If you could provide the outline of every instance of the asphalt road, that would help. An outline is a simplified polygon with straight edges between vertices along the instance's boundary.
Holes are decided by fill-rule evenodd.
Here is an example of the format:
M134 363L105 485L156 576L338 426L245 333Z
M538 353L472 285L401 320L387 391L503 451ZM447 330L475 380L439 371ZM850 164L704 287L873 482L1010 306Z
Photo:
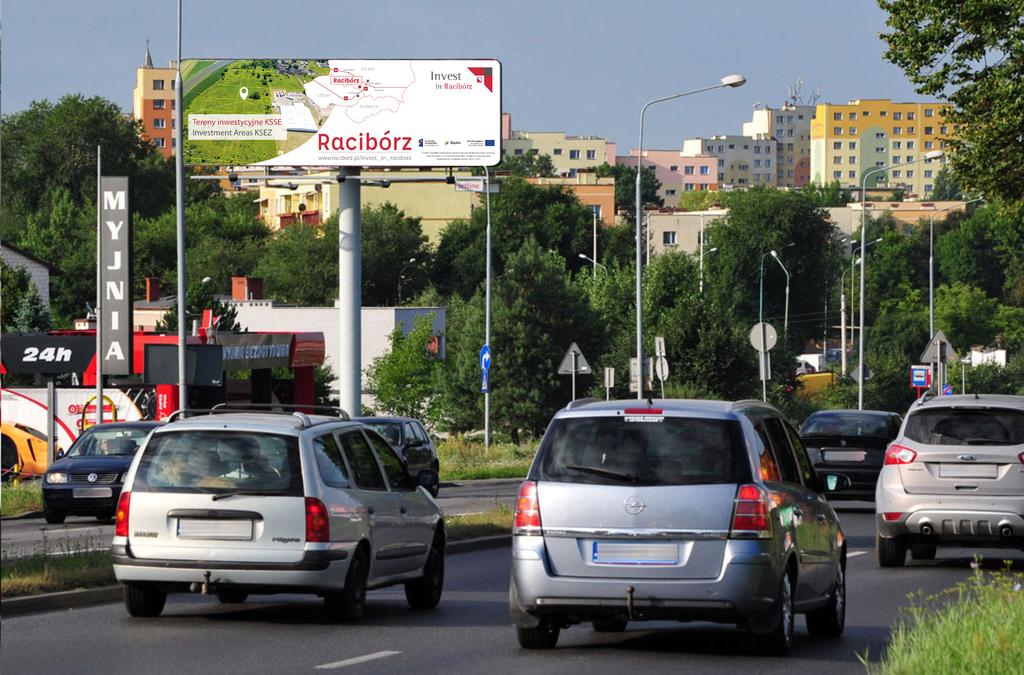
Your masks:
M743 634L732 627L698 623L636 623L620 634L596 634L584 625L564 630L557 649L549 652L526 652L518 647L507 609L509 549L498 549L450 556L447 562L445 596L436 611L409 611L400 588L371 592L363 621L354 625L333 624L315 598L300 596L260 596L241 606L223 606L210 599L192 595L172 596L163 615L153 620L130 619L121 604L5 619L0 668L6 675L21 673L235 673L344 671L366 673L422 672L427 673L620 673L684 668L690 673L864 673L857 655L879 656L908 593L918 590L933 594L969 576L972 551L940 548L938 560L926 563L910 562L906 568L879 570L873 556L873 522L869 510L845 511L840 514L849 539L849 610L845 635L840 640L809 640L801 619L793 652L788 658L766 658L749 651ZM1001 551L984 551L994 569L1004 557L1024 565L1024 553Z
M0 531L0 557L20 557L37 553L63 553L74 551L109 547L114 528L112 524L98 523L95 518L69 516L63 525L49 525L41 517L15 520L5 520ZM500 503L514 507L520 479L506 480L482 480L445 483L440 490L439 502L447 515L460 515L490 510Z

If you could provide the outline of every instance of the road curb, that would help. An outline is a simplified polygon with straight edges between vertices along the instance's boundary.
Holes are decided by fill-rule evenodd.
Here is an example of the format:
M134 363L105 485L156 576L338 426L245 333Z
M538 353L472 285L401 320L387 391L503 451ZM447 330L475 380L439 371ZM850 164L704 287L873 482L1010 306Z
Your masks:
M0 615L4 618L31 614L64 610L120 602L123 597L123 589L120 585L89 589L58 592L0 600ZM506 534L470 539L447 543L446 554L450 555L503 547L511 545L511 534Z
M43 517L43 511L39 510L40 511L30 511L15 515L7 516L0 517L0 521L18 520L25 519L35 518L39 518Z

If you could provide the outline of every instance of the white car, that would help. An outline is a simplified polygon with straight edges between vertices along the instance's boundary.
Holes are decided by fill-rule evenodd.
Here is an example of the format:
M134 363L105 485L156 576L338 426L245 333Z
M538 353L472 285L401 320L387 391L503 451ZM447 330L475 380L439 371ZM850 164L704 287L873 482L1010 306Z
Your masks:
M443 588L445 529L441 508L428 492L437 485L438 475L428 470L411 477L402 461L376 432L342 414L341 418L318 415L245 412L203 415L170 422L151 435L130 466L118 504L112 551L116 578L124 585L127 611L133 616L157 616L162 612L168 592L191 592L214 595L223 603L243 603L250 593L311 593L323 597L327 608L341 620L357 620L362 614L367 589L403 583L408 603L414 608L432 608L439 603Z

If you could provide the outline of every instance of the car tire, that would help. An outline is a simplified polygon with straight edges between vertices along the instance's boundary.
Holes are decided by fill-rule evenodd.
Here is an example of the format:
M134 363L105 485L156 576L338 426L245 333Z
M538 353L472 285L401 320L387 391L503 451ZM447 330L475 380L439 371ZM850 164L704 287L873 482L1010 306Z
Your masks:
M904 566L907 550L907 544L906 535L889 538L876 534L876 548L878 563L880 567L899 567Z
M342 591L329 593L324 596L325 607L341 621L348 623L357 621L363 616L367 589L367 583L369 570L366 552L360 550L356 552L349 566L345 582L345 586Z
M14 478L14 468L17 464L18 460L18 452L12 441L9 440L8 436L4 435L3 438L2 449L0 449L0 469L2 469L2 480L6 482Z
M806 613L806 623L809 634L813 637L820 638L837 638L841 636L845 627L846 605L846 584L844 567L841 563L837 568L833 589L827 604L820 609Z
M249 594L247 592L235 590L224 590L216 593L216 596L219 602L223 604L243 604L247 599Z
M926 561L935 559L937 552L937 545L926 543L920 543L910 545L910 553L913 560L921 560Z
M127 611L133 617L146 618L159 616L163 611L167 597L166 592L142 586L126 585L124 589L124 598Z
M429 550L426 562L424 566L424 574L421 578L408 582L404 585L407 602L412 609L422 610L433 609L439 604L443 592L444 578L444 551L439 549L436 540Z
M542 617L536 627L516 626L517 638L521 648L528 649L551 649L556 646L560 633L560 625L550 617Z
M429 491L432 497L437 498L439 494L440 488L440 478L438 478L437 484ZM439 464L435 461L431 468L436 473L440 476Z
M766 633L755 633L751 635L755 649L761 653L780 656L785 655L791 650L795 628L795 618L792 585L788 571L781 576L773 621L774 626L771 631Z
M592 622L592 627L595 632L601 632L616 633L625 631L628 624L628 620L620 616L608 616L596 618Z
M47 508L44 502L43 514L45 521L49 524L62 524L65 520L67 516L67 513L59 510Z

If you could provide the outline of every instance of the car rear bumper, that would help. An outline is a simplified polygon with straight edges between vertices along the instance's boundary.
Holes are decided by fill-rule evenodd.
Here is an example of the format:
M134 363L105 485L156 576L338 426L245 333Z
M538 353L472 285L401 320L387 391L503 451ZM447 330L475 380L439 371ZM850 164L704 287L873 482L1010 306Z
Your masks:
M111 548L115 577L119 582L166 586L172 590L192 584L208 582L212 586L255 587L317 591L334 591L342 589L350 560L357 542L336 544L308 545L300 561L275 563L263 562L177 560L139 558L133 555L129 544L115 542Z
M730 541L720 573L715 579L659 579L629 578L630 568L622 568L622 577L554 577L547 562L543 537L515 536L513 543L513 558L510 607L514 621L520 625L534 625L539 616L557 614L583 621L608 614L628 614L635 620L660 619L687 619L739 623L746 619L767 616L773 611L782 570L773 560L767 544L761 541Z

